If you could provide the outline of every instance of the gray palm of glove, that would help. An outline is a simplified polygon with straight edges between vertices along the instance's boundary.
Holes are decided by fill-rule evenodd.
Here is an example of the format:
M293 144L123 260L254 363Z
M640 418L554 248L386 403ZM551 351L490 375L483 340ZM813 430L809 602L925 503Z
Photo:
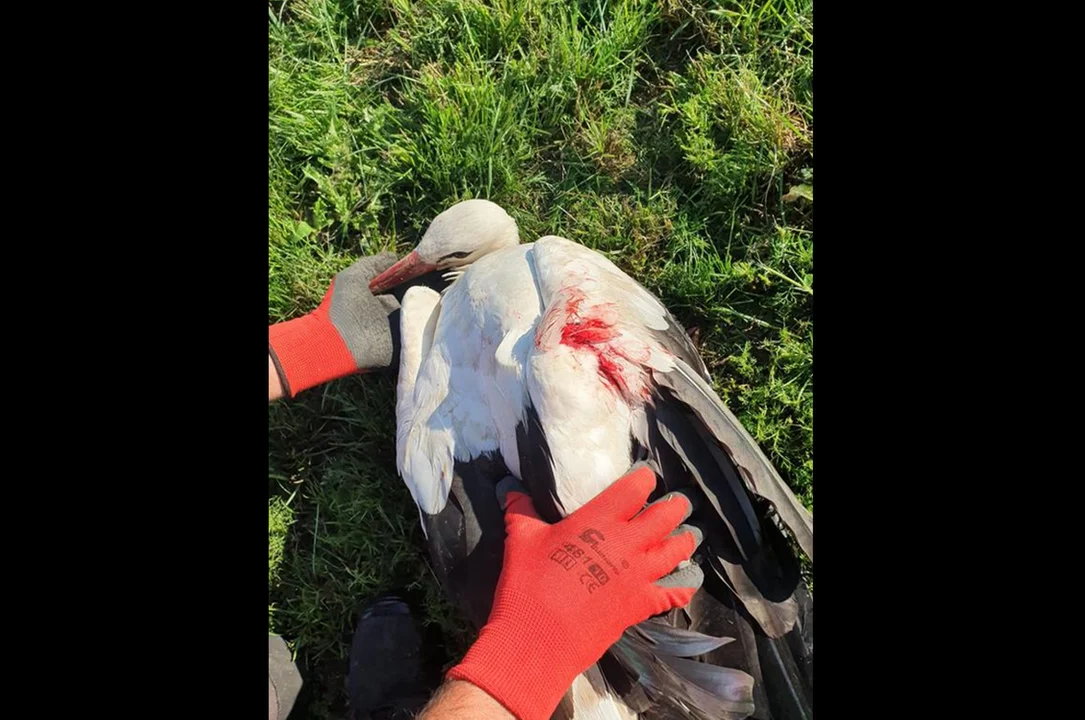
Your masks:
M329 320L340 334L360 371L372 371L398 366L399 328L399 301L392 295L373 296L368 287L370 281L393 264L397 258L391 253L385 252L377 255L364 257L335 276L328 311Z

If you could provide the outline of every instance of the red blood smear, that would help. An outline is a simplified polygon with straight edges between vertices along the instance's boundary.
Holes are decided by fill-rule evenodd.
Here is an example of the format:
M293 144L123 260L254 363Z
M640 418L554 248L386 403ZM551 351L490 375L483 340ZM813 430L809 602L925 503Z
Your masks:
M623 363L617 360L618 355L613 348L606 344L617 336L618 332L613 326L597 318L592 318L579 323L569 323L562 328L561 343L572 348L589 351L596 355L598 363L598 371L601 378L622 395L629 398L630 394L629 385L623 373Z
M606 355L602 352L596 352L599 374L624 396L629 396L629 390L626 381L622 374L620 365Z
M568 288L567 293L568 297L564 309L566 324L562 326L560 343L574 349L592 352L597 357L599 377L631 402L632 400L629 384L622 369L636 371L636 367L630 367L630 363L623 361L621 349L610 346L609 342L618 336L619 332L613 325L600 318L579 319L580 307L585 298L583 292L575 288ZM641 394L647 396L647 387L643 387ZM538 345L541 334L535 338Z
M570 323L564 326L562 330L561 343L574 348L583 348L587 345L592 345L609 341L617 335L617 331L611 326L598 319L592 318L578 324Z

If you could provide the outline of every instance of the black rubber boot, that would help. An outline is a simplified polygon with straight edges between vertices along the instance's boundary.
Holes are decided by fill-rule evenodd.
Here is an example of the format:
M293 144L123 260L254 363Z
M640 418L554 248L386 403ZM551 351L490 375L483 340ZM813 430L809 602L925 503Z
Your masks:
M399 594L391 593L377 597L361 612L352 643L347 683L350 702L351 720L406 720L413 717L424 707L436 685L425 668L422 639L407 603Z

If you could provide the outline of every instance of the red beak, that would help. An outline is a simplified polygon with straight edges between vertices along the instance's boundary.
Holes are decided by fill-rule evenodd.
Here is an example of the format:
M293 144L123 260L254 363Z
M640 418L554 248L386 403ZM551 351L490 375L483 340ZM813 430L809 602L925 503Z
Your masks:
M411 253L377 276L368 284L372 293L376 294L384 292L414 278L434 270L436 266L423 262L415 250Z

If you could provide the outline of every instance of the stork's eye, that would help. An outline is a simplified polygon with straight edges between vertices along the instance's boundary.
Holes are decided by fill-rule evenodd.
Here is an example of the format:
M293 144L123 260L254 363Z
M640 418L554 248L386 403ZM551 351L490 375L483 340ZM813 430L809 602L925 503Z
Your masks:
M470 252L454 252L442 257L441 260L454 259L461 259L465 258L471 254Z

